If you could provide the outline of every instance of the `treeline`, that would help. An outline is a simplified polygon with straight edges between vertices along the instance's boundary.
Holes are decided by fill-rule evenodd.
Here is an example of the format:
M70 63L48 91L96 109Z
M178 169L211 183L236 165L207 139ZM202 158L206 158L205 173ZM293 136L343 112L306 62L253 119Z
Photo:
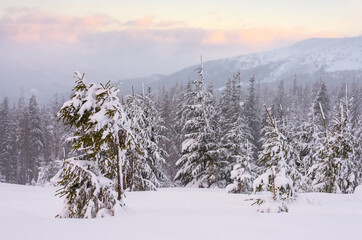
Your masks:
M122 185L125 190L148 190L163 186L227 187L230 192L250 192L257 187L267 189L272 186L265 179L277 176L286 179L289 186L283 186L294 191L315 191L349 193L361 182L361 86L356 82L350 84L342 83L338 86L327 86L323 80L318 80L312 85L298 83L295 76L292 86L287 88L281 80L275 91L257 83L253 77L246 81L237 73L227 79L224 90L217 97L212 85L205 86L203 68L199 68L199 79L187 82L185 86L178 84L169 89L162 89L155 95L150 88L129 96L121 96L119 101L133 124L130 128L135 132L138 144L126 152L127 158ZM76 156L85 149L71 149L72 140L66 143L66 139L74 135L74 131L57 120L56 115L65 101L53 100L48 106L39 108L34 95L26 105L24 98L20 98L17 105L10 107L7 98L2 101L0 120L0 173L2 182L25 184L44 184L60 169L64 158ZM259 182L259 186L252 186L257 178ZM265 180L260 182L260 176Z
M312 85L298 83L296 75L291 87L287 88L280 81L276 90L261 87L254 78L250 78L247 85L241 83L240 75L236 73L227 80L224 90L219 98L215 97L212 86L204 86L203 73L200 71L200 80L187 83L185 87L176 86L168 91L162 91L159 110L164 117L166 126L170 127L167 137L172 140L166 150L174 157L165 159L170 164L169 173L176 169L175 177L176 183L186 186L209 187L228 187L228 191L249 193L256 188L270 189L275 187L276 175L286 181L279 181L290 185L281 187L297 191L313 191L351 193L361 180L361 86L356 82L349 85L342 83L338 86L331 86L329 90L323 80L318 80ZM275 180L269 183L270 178ZM173 106L170 110L169 105Z
M45 185L53 175L60 169L63 159L68 157L70 150L65 141L71 134L70 130L57 120L55 115L59 110L62 104L63 100L59 100L56 95L52 101L48 106L40 107L39 106L34 95L26 102L25 97L20 97L16 104L11 105L6 97L2 101L0 107L0 181L2 182L31 185Z

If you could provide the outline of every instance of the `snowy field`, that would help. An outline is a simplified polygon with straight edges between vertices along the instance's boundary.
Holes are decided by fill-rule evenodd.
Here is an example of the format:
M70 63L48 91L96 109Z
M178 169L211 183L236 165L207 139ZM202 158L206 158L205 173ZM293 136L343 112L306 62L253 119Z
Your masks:
M125 240L134 239L146 240L157 239L180 239L184 240L201 239L211 240L216 239L280 239L292 240L301 239L305 240L362 239L362 198L355 195L341 195L316 193L300 194L298 200L289 206L290 213L258 213L246 200L251 196L243 195L226 194L224 190L167 188L154 192L139 192L127 193L126 201L129 209L119 216L102 219L59 219L53 218L61 208L61 200L54 196L55 188L47 187L34 187L4 184L0 184L0 240L7 240L18 239L38 240L105 239L121 239Z

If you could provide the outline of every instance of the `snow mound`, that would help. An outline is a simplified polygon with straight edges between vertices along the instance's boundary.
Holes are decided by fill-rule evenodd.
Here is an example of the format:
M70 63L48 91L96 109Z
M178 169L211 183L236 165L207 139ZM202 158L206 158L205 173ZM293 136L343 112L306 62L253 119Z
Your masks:
M358 185L360 186L357 186L354 192L354 194L355 198L362 201L362 185Z

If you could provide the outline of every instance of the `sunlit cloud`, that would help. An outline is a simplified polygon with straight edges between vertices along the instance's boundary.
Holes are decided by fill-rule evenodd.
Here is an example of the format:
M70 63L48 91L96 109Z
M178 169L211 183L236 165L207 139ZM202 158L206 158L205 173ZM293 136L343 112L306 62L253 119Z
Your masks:
M186 27L188 26L185 22L181 21L159 21L154 24L155 27L166 28L182 27Z
M124 23L125 26L134 27L149 27L153 25L154 21L154 17L145 17L143 18L138 19L134 20L131 20Z
M145 17L143 18L136 19L134 20L127 21L122 25L132 28L166 28L187 27L187 25L185 22L181 21L167 21L169 20L163 21L157 21L156 22L155 17Z
M1 37L21 42L44 41L56 41L74 43L72 42L77 42L82 35L110 29L121 24L117 19L103 14L82 17L66 16L59 16L39 11L36 9L23 8L25 9L13 9L9 12L15 13L11 15L8 14L0 19L0 29Z
M132 20L121 21L105 14L100 14L80 17L61 15L56 15L44 12L34 8L11 8L0 20L0 38L19 42L50 41L55 41L69 43L75 43L99 32L121 32L135 41L149 41L162 43L166 42L173 43L191 42L197 45L203 44L219 46L234 45L243 45L247 44L255 46L278 46L278 41L283 42L291 42L310 37L335 37L338 35L328 32L315 32L302 29L260 28L246 28L229 30L221 29L214 29L192 28L182 21L158 20L153 16L149 16Z

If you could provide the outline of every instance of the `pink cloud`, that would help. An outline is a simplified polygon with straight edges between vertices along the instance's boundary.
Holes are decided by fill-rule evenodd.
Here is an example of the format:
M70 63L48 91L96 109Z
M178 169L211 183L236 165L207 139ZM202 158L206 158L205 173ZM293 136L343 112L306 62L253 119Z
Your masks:
M154 22L154 17L146 17L142 18L125 22L124 24L125 26L134 27L142 27L140 28L148 27L152 26Z
M185 22L179 21L161 21L154 24L155 27L166 28L183 27L187 27L187 24Z
M13 8L6 12L9 13L0 19L0 38L18 42L32 42L51 41L70 43L74 43L100 32L117 32L131 40L137 42L142 42L174 43L180 45L193 45L198 46L202 45L222 47L227 46L250 46L254 48L260 49L272 47L280 45L280 42L289 43L311 37L334 37L337 35L326 32L312 32L305 29L256 28L245 28L232 30L216 29L212 30L189 28L186 23L179 21L156 21L154 17L150 16L129 21L122 23L118 20L107 15L101 14L97 15L80 17L55 15L43 12L33 8Z
M88 33L93 33L120 24L119 21L106 15L99 15L80 17L53 15L33 9L13 9L9 12L14 13L10 15L9 14L0 19L0 32L3 38L7 38L11 40L22 42L29 42L43 40L47 40L65 42L77 42L81 36Z
M185 22L181 21L155 21L155 17L151 17L153 16L149 17L146 17L133 20L125 22L123 25L132 28L170 28L183 27L187 27L187 25Z

